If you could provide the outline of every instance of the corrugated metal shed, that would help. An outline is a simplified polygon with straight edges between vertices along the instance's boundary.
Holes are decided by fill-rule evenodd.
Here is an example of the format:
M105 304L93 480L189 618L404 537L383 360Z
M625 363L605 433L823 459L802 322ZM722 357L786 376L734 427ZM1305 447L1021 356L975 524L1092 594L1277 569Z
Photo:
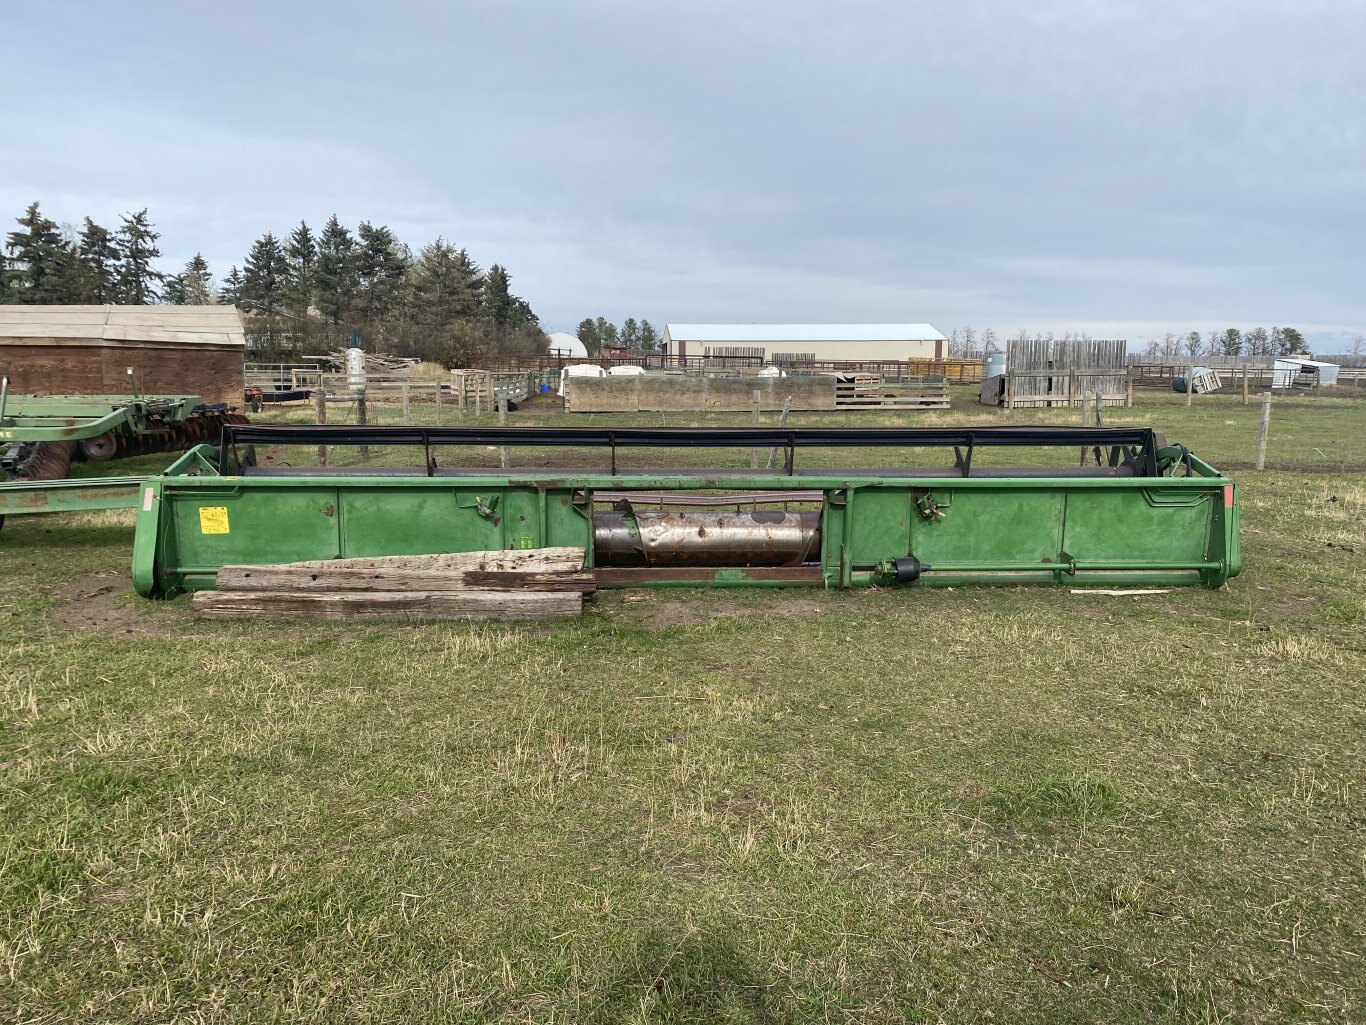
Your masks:
M671 340L693 342L753 342L758 343L781 342L841 341L864 342L915 340L920 341L947 341L946 337L930 324L667 324L666 330Z

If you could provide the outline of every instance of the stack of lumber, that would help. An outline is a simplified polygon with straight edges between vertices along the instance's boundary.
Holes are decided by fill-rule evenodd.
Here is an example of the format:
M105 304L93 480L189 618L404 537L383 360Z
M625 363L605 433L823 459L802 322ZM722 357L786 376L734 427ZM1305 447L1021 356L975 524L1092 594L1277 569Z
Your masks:
M338 559L271 565L229 565L218 570L215 590L194 593L191 604L196 615L209 618L414 619L483 619L536 620L580 615L584 596L594 591L593 575L583 571L585 552L582 548L557 547L539 549L429 555Z
M390 373L407 371L421 362L418 358L397 356L389 353L365 352L364 357L367 373ZM347 351L339 349L321 356L307 357L308 359L327 363L333 371L345 372L347 368Z

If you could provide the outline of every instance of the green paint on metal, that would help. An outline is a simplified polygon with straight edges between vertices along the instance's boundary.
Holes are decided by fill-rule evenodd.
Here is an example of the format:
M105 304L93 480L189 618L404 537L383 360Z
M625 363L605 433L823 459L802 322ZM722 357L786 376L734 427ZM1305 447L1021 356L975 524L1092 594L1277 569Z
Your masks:
M0 442L78 441L92 439L112 430L120 430L135 434L146 433L166 425L183 421L202 400L199 396L188 395L131 397L124 395L41 396L19 396L9 395L0 422Z
M1168 460L1168 470L1193 475L1153 477L998 477L890 476L873 470L792 476L759 471L718 479L705 473L613 474L518 470L477 476L374 475L280 476L219 476L213 472L218 453L206 446L187 453L152 483L138 514L133 577L139 593L151 596L213 586L213 573L224 564L561 546L585 547L593 569L592 495L600 491L706 491L714 488L822 492L821 550L810 554L826 587L887 586L891 560L914 557L927 567L913 586L1019 583L1219 586L1240 569L1237 491L1232 482L1198 459ZM742 566L722 566L700 580L658 580L657 586L781 586L786 582L756 579Z
M73 511L85 511L135 507L139 500L140 490L151 478L143 476L109 478L69 479L57 481L0 481L0 517L16 515Z

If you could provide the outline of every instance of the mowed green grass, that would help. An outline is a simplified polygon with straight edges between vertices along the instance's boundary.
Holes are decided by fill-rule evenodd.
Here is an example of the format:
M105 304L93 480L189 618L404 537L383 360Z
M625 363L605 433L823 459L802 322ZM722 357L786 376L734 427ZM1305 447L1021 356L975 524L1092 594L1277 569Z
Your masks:
M1366 403L1312 398L1278 404L1269 460L1305 469L1234 473L1243 494L1244 572L1225 588L1121 599L1052 589L602 593L581 619L551 624L275 625L194 621L185 605L97 595L105 573L126 572L132 536L126 513L11 520L0 534L0 716L0 1020L134 1022L1357 1022L1366 1008L1366 479L1339 468L1366 462ZM1198 397L1194 408L1140 392L1140 407L1113 415L1156 425L1216 464L1251 462L1256 422L1235 397ZM986 410L914 415L903 422L996 422ZM530 408L512 422L583 423ZM1017 423L1065 419L1058 414L1015 414Z

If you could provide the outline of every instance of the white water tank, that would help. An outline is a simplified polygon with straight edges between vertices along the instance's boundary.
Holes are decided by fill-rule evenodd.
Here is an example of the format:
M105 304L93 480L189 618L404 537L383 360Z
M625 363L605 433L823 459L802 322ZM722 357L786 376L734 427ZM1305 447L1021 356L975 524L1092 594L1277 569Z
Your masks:
M364 352L359 347L351 347L346 350L346 365L348 389L354 394L363 394L366 389L366 373Z
M1002 375L1006 372L1006 353L994 353L987 356L985 365L984 378L989 378Z

